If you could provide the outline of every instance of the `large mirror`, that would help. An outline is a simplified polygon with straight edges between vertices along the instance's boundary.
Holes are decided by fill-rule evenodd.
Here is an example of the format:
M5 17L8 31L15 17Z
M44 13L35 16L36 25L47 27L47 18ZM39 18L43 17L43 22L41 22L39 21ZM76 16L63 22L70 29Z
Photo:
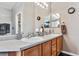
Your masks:
M52 6L50 2L0 2L0 35L6 35L10 34L8 35L22 34L26 35L30 32L33 32L40 28L43 24L44 28L50 28L59 27L60 21L59 23L60 15L59 13L53 13L51 6Z

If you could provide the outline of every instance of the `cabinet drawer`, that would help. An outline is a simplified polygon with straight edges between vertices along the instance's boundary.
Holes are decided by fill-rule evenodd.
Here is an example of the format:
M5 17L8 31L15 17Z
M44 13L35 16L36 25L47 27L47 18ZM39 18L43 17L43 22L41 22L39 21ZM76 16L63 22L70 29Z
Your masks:
M45 56L51 56L51 41L49 41L42 44L42 55Z
M37 46L32 47L23 51L22 52L23 55L21 56L41 56L41 45L37 45Z
M63 43L62 45L63 41L62 43L63 37L61 36L60 35L57 39L57 55L59 55L63 48Z

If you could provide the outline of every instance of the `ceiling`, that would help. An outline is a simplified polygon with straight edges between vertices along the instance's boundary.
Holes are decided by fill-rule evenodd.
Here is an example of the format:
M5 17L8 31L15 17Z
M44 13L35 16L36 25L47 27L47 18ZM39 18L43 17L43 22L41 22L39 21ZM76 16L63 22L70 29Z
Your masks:
M17 3L15 2L0 2L0 8L3 8L12 9L12 7Z

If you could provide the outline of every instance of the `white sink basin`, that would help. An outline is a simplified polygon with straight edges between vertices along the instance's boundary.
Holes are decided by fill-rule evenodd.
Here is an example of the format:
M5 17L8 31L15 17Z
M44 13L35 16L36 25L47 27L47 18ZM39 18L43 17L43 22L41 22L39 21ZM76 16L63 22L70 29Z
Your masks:
M25 42L33 43L42 41L44 39L40 37L32 37L28 39L26 38L22 38L21 40Z

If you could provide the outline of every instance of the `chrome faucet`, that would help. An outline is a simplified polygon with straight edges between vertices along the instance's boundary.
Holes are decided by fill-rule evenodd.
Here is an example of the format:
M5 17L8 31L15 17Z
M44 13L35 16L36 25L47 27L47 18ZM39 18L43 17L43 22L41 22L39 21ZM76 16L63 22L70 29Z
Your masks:
M29 38L36 36L33 34L35 33L28 33L26 37Z

